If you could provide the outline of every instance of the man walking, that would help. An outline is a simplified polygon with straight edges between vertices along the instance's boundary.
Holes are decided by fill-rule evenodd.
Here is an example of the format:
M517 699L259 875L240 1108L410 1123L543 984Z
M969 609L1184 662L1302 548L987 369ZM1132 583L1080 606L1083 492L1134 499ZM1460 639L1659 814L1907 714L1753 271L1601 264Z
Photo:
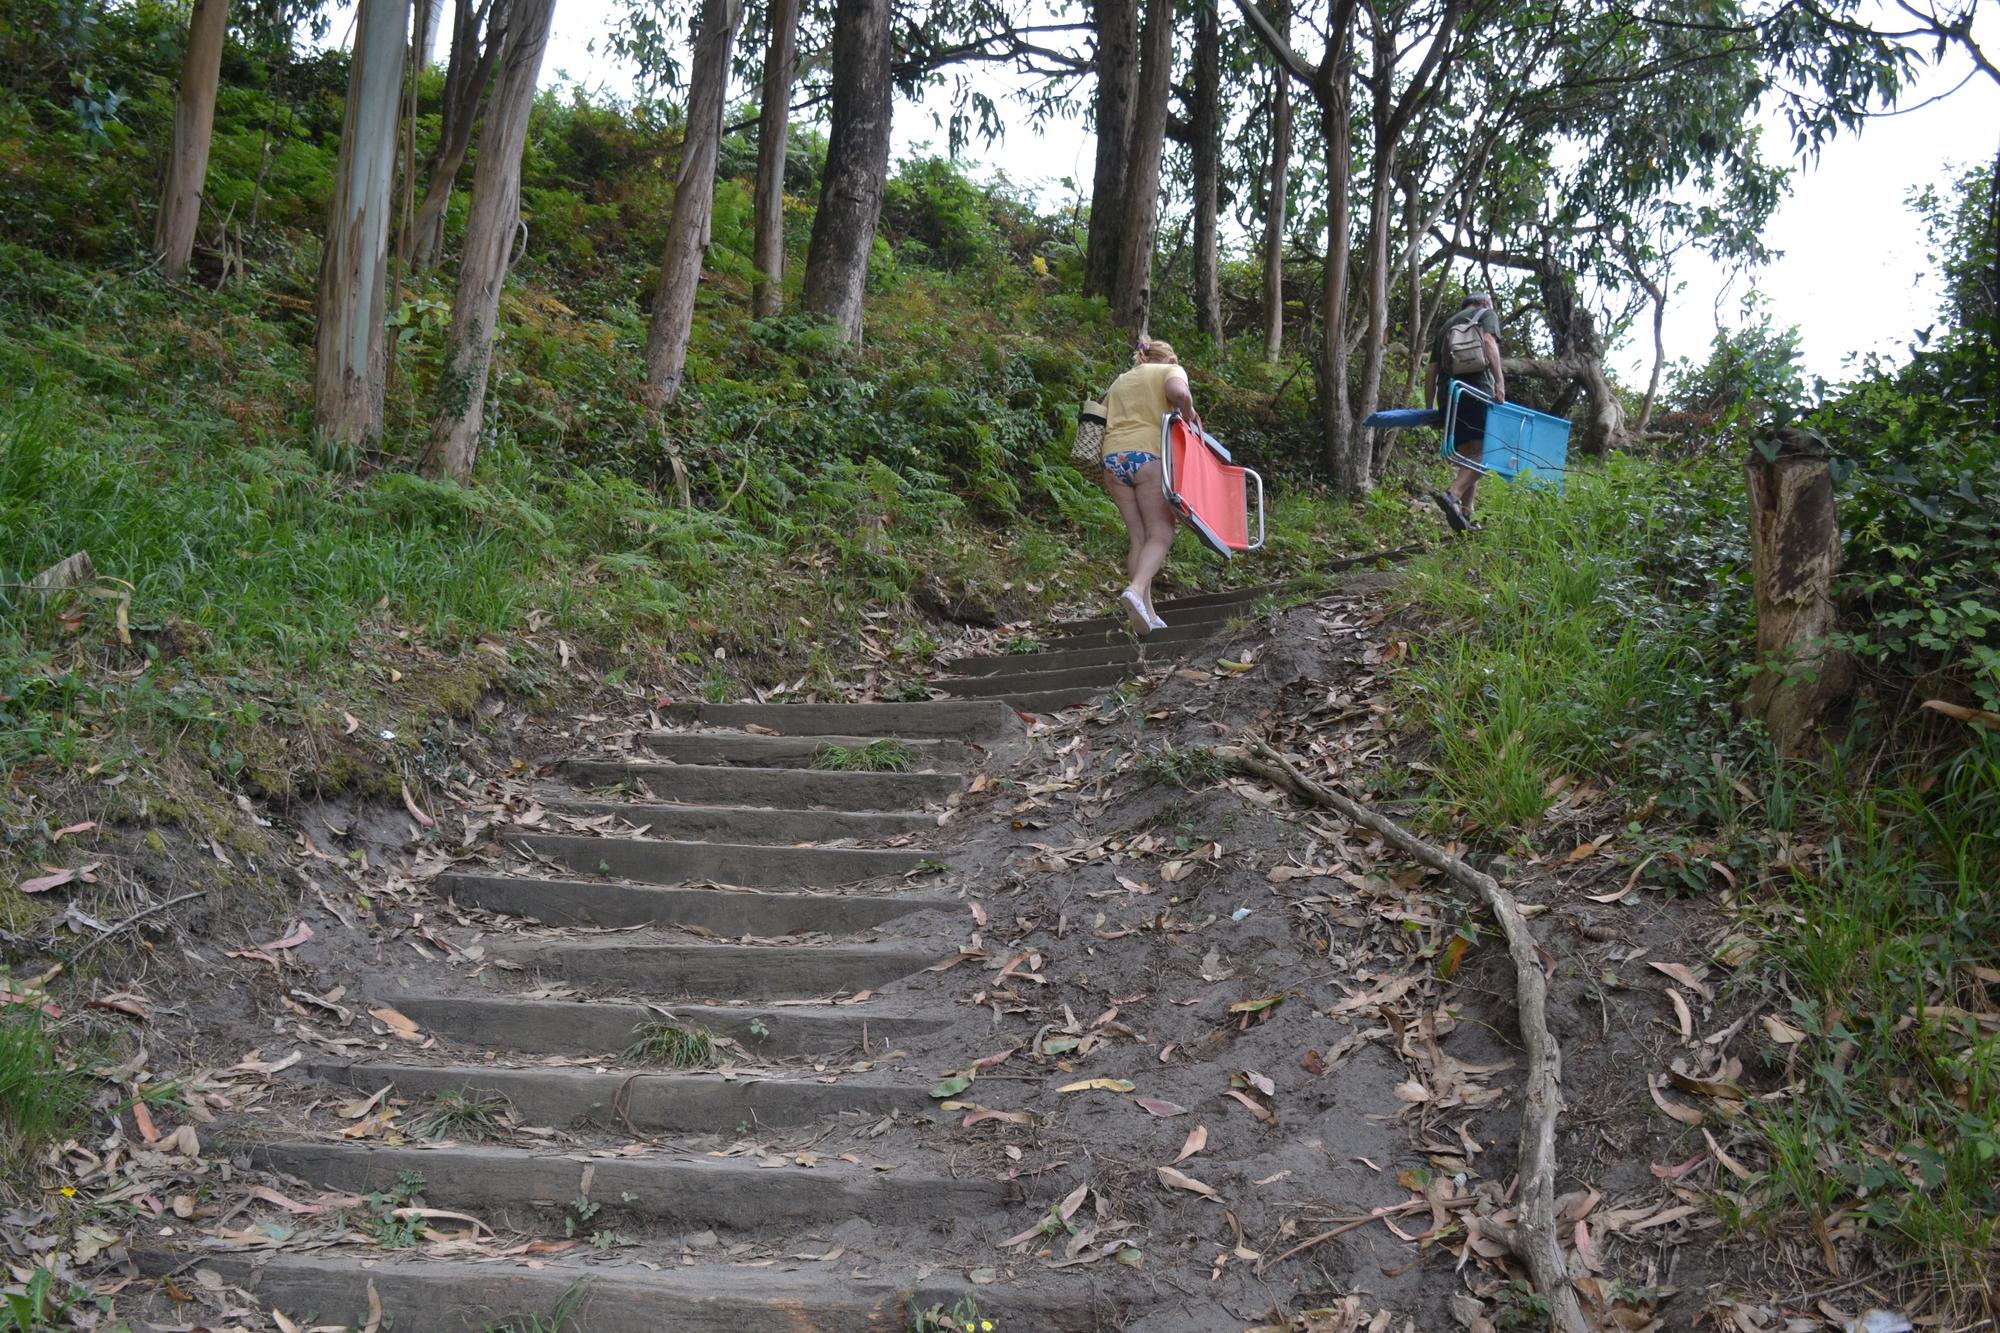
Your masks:
M1446 321L1434 340L1425 383L1425 407L1434 407L1449 391L1448 384L1456 379L1498 403L1506 402L1505 381L1497 338L1499 327L1490 292L1469 292L1458 311ZM1481 474L1473 468L1459 466L1448 489L1432 494L1454 531L1464 532L1471 529L1475 490ZM1481 461L1488 403L1462 394L1453 428L1453 452L1476 464Z

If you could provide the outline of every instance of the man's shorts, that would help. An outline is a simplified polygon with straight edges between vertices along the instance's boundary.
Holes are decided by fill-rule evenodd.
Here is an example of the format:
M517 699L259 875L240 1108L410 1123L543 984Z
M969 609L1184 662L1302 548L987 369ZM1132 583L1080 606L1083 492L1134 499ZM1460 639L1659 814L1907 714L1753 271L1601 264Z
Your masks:
M1453 447L1455 451L1478 448L1482 446L1487 418L1487 402L1462 393L1459 397L1453 431Z

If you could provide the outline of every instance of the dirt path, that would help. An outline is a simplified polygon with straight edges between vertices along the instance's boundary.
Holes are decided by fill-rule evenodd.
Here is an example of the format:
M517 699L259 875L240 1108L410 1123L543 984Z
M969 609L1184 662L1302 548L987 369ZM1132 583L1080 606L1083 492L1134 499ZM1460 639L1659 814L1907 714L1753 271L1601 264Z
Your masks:
M1023 652L957 662L929 703L657 706L631 718L579 717L564 753L460 788L457 807L366 819L330 807L306 816L305 846L361 892L327 896L310 938L275 941L245 968L233 1031L268 1034L248 1053L220 1038L181 1090L208 1148L178 1168L164 1113L145 1178L163 1221L132 1238L131 1257L159 1283L155 1327L324 1328L469 1329L677 1329L926 1330L928 1312L989 1319L1001 1330L1431 1330L1536 1317L1506 1252L1518 1073L1503 962L1492 949L1440 966L1469 915L1441 883L1362 836L1219 768L1209 748L1254 725L1339 781L1386 768L1402 753L1378 670L1397 653L1366 580L1281 616L1254 593L1162 608L1176 628L1139 653L1104 623L1073 623ZM1616 1200L1569 1181L1580 1280L1606 1289L1621 1226L1641 1225L1655 1263L1708 1221L1626 1170ZM1676 1160L1660 1140L1620 1124L1622 1163ZM1625 1295L1623 1327L1645 1328L1660 1294ZM1594 1075L1622 1056L1610 1045L1574 1066Z

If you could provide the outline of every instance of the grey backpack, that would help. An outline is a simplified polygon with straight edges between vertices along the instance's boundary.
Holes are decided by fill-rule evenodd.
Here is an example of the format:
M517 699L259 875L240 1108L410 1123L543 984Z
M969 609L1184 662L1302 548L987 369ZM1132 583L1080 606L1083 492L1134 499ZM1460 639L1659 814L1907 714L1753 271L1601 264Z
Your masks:
M1450 374L1456 377L1472 376L1489 369L1479 313L1475 313L1456 317L1446 325L1443 336L1444 361Z

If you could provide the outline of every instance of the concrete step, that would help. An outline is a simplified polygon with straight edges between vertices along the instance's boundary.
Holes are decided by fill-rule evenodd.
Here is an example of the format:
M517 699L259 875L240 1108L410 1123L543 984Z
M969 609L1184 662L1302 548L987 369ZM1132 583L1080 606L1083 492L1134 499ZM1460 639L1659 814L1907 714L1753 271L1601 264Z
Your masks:
M902 1271L896 1278L851 1276L855 1263L752 1267L721 1263L649 1269L565 1255L525 1264L408 1257L368 1250L347 1254L198 1254L134 1247L138 1267L155 1278L183 1270L191 1261L302 1322L358 1328L371 1324L371 1299L380 1305L384 1326L416 1333L489 1333L501 1327L552 1327L556 1310L572 1310L562 1329L601 1333L891 1333L911 1327L919 1311L975 1293L980 1309L1005 1329L1054 1333L1091 1333L1128 1324L1121 1304L1064 1275L1037 1272L1031 1285L971 1287L956 1279Z
M1114 665L1136 665L1142 661L1142 650L1136 642L1112 646L1062 652L1040 651L1029 653L1014 653L960 658L945 664L945 670L957 675L984 675L1022 671L1055 671Z
M712 888L672 888L533 878L450 874L438 877L441 890L460 904L538 920L546 924L620 928L643 925L694 927L728 937L747 935L770 938L801 932L845 934L872 928L902 915L931 908L963 910L957 901L913 895L854 895L734 891Z
M534 975L559 978L572 984L619 988L658 998L750 999L805 998L872 989L922 970L939 960L939 951L888 944L828 945L791 945L673 944L640 942L626 936L595 936L578 938L496 942L489 945L489 957L506 959Z
M523 1054L579 1055L619 1053L632 1044L634 1031L642 1025L668 1020L653 1006L618 1001L526 999L503 995L460 997L389 995L382 1001L411 1019L423 1030L453 1042L490 1051ZM869 1049L879 1051L950 1024L950 1015L886 1007L881 1001L852 1005L774 1006L725 1006L694 1003L669 1006L673 1022L734 1040L756 1057L830 1056Z
M1044 641L1044 651L1064 652L1122 646L1131 647L1140 642L1122 621L1115 627L1065 635ZM1177 646L1201 642L1219 632L1225 622L1198 621L1170 623L1166 630L1155 630L1143 640L1149 652L1168 645Z
M637 739L641 745L667 762L679 764L734 765L769 768L811 768L828 745L856 751L884 738L847 735L801 736L772 736L718 732L664 732L642 733ZM917 739L900 741L916 754L915 769L949 771L977 767L985 757L983 748L957 740Z
M925 862L941 860L939 854L919 849L834 848L692 842L631 838L510 834L503 839L510 847L523 845L575 871L658 884L710 881L752 888L836 886L909 872Z
M935 687L959 697L989 697L1008 698L1052 691L1110 687L1136 673L1135 667L1119 664L1063 670L1046 671L1026 669L997 674L942 678L933 682Z
M1224 603L1255 601L1266 596L1284 595L1293 589L1294 584L1288 581L1278 581L1202 593L1178 596L1156 601L1156 608L1165 616L1170 610L1182 610Z
M1006 703L1023 713L1036 714L1050 714L1097 700L1107 691L1103 688L1085 687L1023 693L1007 696Z
M984 742L1023 739L1023 730L1018 718L1001 706L982 702L937 701L886 703L715 704L691 701L670 706L667 714L675 719L715 727L741 728L751 725L766 727L784 736L846 736L959 739Z
M546 1233L561 1228L574 1200L585 1196L600 1207L588 1220L592 1229L633 1222L697 1231L705 1228L765 1232L861 1217L889 1226L961 1221L985 1225L997 1239L1008 1220L1005 1210L1019 1192L1001 1181L918 1174L912 1171L880 1172L833 1158L813 1167L770 1168L739 1159L597 1158L483 1146L397 1147L295 1141L274 1143L252 1151L253 1164L306 1180L322 1188L358 1194L388 1192L406 1171L421 1176L426 1206L470 1212L495 1229Z
M590 818L609 814L646 830L645 836L731 843L789 844L846 840L879 841L936 831L937 816L921 813L776 809L764 806L724 806L584 798L552 795L543 802L549 809Z
M1171 629L1199 623L1217 626L1235 617L1248 614L1261 599L1260 595L1181 608L1160 604L1155 608ZM1125 628L1129 624L1122 612L1082 619L1057 622L1050 628L1066 636Z
M589 787L623 787L628 784L661 800L694 802L705 805L732 804L786 808L823 808L854 811L918 810L928 803L940 802L967 785L962 775L941 773L838 772L796 769L641 763L607 760L570 760L559 770L570 780Z
M650 1070L605 1072L575 1068L512 1068L488 1066L326 1062L301 1066L306 1075L369 1093L392 1085L400 1096L419 1100L449 1092L479 1092L504 1096L528 1125L560 1128L588 1124L616 1133L732 1134L811 1125L834 1114L876 1118L892 1113L920 1114L931 1104L925 1084L889 1081L878 1075L851 1075L826 1083L810 1077L766 1077Z

